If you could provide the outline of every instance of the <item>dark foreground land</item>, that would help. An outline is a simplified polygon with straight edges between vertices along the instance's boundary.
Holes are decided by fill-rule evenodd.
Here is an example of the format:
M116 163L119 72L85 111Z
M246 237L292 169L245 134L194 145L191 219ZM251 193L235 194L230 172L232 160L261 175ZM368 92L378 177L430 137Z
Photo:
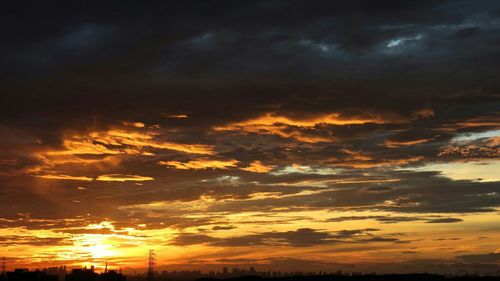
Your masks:
M219 280L230 281L477 281L500 281L500 276L448 276L433 274L392 274L382 275L368 274L366 275L322 275L300 276L281 277L277 278L271 277L267 278L258 276L247 276L235 278L218 279L216 278L205 278L197 279L197 281L215 281Z
M434 274L387 274L383 275L379 274L340 275L336 274L309 275L277 277L253 276L229 277L222 277L218 278L214 277L192 278L185 277L175 278L158 275L151 278L152 277L145 275L128 276L112 271L103 274L89 273L90 271L75 270L69 274L60 276L47 274L41 271L20 271L10 272L6 275L0 276L0 281L500 281L500 276L477 276L470 275L456 276L450 276Z

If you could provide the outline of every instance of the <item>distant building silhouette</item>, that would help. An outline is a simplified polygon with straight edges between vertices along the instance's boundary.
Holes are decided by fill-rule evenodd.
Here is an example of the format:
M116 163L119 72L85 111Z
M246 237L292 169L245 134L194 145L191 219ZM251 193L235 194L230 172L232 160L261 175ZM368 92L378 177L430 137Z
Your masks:
M66 275L66 281L125 281L126 277L123 274L119 273L115 270L106 270L103 274L98 274L94 272L93 266L91 269L73 269L70 274Z
M484 274L481 276L479 270L475 269L471 275L466 270L461 270L455 274L442 275L422 273L420 274L383 274L354 272L346 273L339 271L329 273L322 270L318 272L308 272L296 271L292 272L270 271L257 271L253 266L248 269L241 268L232 268L230 272L227 267L223 267L221 272L210 271L209 273L204 273L200 270L184 271L163 271L159 274L155 274L154 281L216 281L220 280L229 281L500 281L500 277L497 271L490 274ZM152 277L146 272L142 274L125 276L118 271L105 269L103 273L99 274L95 272L94 267L87 268L73 269L68 275L65 266L51 267L33 271L21 268L11 272L7 272L5 276L0 276L0 281L127 281L144 281L148 280Z
M59 267L52 267L44 268L42 271L46 273L48 275L57 276L59 281L64 281L67 274L66 266L61 266Z
M12 281L58 281L58 277L54 275L48 275L44 272L39 270L34 271L30 271L27 269L16 269L12 272L7 272L7 280Z
M106 270L108 271L104 273L99 275L97 280L100 281L125 281L126 279L124 275L120 273L115 270Z
M87 268L79 269L73 269L70 274L66 275L66 281L96 281L97 279L98 274L94 272L93 267L90 269L85 269Z

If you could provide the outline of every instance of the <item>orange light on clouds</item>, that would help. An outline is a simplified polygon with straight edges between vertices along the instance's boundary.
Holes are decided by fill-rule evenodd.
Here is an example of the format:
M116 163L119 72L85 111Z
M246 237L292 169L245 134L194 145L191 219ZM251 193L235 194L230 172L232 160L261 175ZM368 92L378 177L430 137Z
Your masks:
M144 128L145 126L145 124L141 122L129 122L126 121L122 122L123 125L130 126L138 128Z
M419 140L405 141L393 141L387 140L384 142L384 146L390 148L395 148L403 146L410 146L425 143L431 140L427 139L417 139Z
M132 181L150 181L155 179L152 177L136 175L132 175L114 174L108 174L106 175L101 175L96 178L97 181L106 181L111 182L115 181L119 182Z
M187 162L173 161L159 161L158 164L172 167L178 169L187 170L191 169L195 170L202 169L227 169L231 167L234 167L240 162L234 159L230 160L220 160L200 159L197 160L192 160Z
M389 119L376 115L360 117L345 117L338 113L325 114L307 118L293 118L275 113L266 113L264 115L244 121L232 123L225 125L212 128L216 131L223 131L242 132L266 135L276 135L285 138L291 138L302 142L309 143L330 142L334 140L332 136L319 135L305 132L301 130L313 130L316 126L329 125L335 125L339 126L352 125L360 125L370 123L381 124L393 122L401 122L394 119Z
M88 181L92 181L94 179L92 178L83 176L79 176L61 175L47 174L43 174L41 175L36 175L36 177L47 179L66 180Z
M264 164L260 161L256 160L256 161L251 162L249 166L248 167L240 168L242 170L250 172L261 173L266 173L270 171L275 167L273 166L269 166Z
M58 150L52 150L41 153L49 156L64 155L77 155L81 154L102 155L131 154L151 154L147 149L161 149L177 151L191 154L201 154L214 155L213 146L200 144L183 144L179 143L162 141L156 139L159 137L158 133L152 132L142 132L119 130L109 130L107 131L96 131L85 134L77 134L66 137L63 142L63 148Z
M180 119L188 118L188 115L184 114L171 114L169 115L165 115L167 118Z
M245 121L233 123L225 126L216 127L215 130L231 130L240 129L249 126L263 127L281 124L300 127L313 127L320 124L333 125L348 125L372 123L385 123L386 121L381 116L377 116L362 118L363 117L355 118L349 118L343 117L338 113L333 113L321 115L317 117L305 118L301 119L288 117L274 113L267 113L265 115Z

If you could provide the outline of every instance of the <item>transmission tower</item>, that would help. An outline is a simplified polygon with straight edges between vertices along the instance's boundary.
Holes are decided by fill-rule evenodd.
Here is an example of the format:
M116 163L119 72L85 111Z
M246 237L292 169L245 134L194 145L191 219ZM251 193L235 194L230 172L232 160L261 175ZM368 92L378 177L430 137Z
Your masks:
M148 281L153 281L154 275L154 270L156 255L154 251L155 250L151 250L153 249L149 250L148 268Z

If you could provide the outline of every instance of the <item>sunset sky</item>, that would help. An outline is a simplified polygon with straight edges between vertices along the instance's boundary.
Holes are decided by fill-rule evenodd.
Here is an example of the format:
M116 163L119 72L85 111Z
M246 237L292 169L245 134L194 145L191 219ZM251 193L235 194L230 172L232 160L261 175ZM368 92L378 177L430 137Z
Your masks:
M482 272L495 272L500 266L500 1L477 0L361 1L222 1L11 1L0 9L0 85L0 257L5 255L9 270L18 267L38 268L59 265L74 267L95 265L100 271L107 260L111 268L144 271L149 248L156 250L158 269L213 269L254 266L259 270L302 270L402 272L428 271L455 272L459 269L481 268Z

